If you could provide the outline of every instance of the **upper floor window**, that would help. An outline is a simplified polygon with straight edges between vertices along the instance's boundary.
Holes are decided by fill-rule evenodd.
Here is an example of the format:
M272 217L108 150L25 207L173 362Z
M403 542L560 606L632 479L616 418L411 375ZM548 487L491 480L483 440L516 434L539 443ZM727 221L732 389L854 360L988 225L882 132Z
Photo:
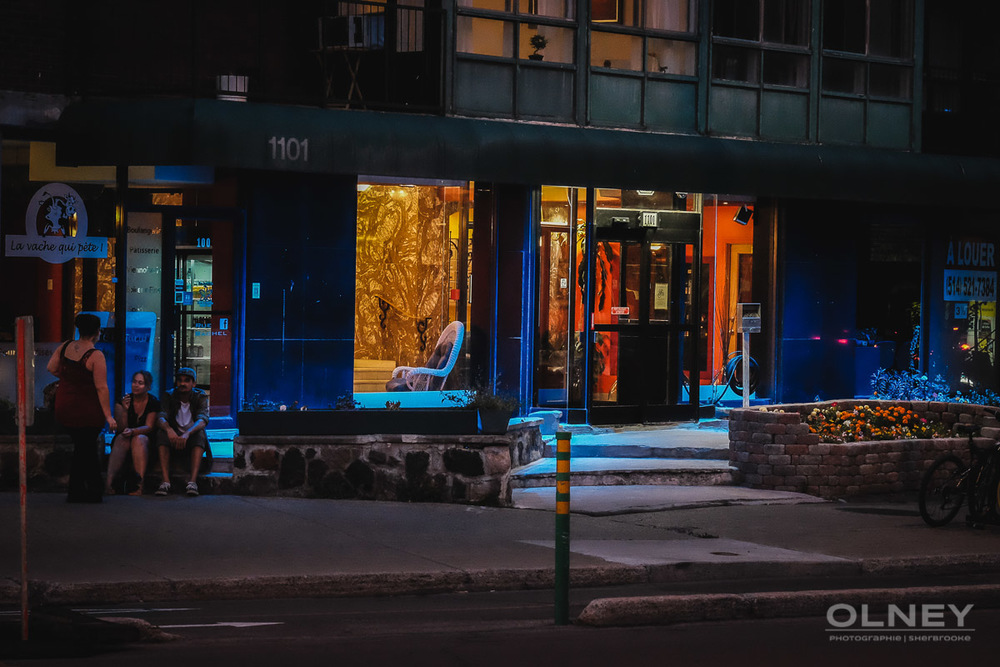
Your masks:
M663 31L691 33L697 30L697 0L591 0L591 20L595 23L604 23Z
M912 100L914 33L914 17L913 0L827 0L824 5L823 47L824 51L822 85L824 92Z
M716 0L713 9L712 38L712 71L714 79L760 84L806 88L809 84L810 40L811 13L809 0Z
M459 0L458 7L456 46L459 53L567 64L575 62L575 29L570 21L575 15L575 0Z
M824 5L823 49L869 56L910 60L913 55L914 21L912 0L828 0Z
M697 76L697 0L591 0L591 38L590 61L592 67L688 76Z
M575 0L459 0L457 5L461 8L478 9L484 10L535 16L570 19L575 18Z

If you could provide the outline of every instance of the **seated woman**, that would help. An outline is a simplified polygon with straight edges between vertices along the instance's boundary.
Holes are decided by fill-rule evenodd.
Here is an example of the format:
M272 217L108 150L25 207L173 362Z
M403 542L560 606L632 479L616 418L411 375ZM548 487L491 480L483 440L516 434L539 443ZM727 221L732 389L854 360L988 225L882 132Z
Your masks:
M108 466L105 493L109 495L114 494L113 483L129 452L131 452L134 469L139 478L137 489L128 495L141 496L143 489L143 482L148 460L148 444L155 428L155 421L160 408L160 402L155 396L148 393L152 383L152 376L148 371L140 370L132 376L132 392L124 396L115 406L115 415L119 430L112 442L111 451Z

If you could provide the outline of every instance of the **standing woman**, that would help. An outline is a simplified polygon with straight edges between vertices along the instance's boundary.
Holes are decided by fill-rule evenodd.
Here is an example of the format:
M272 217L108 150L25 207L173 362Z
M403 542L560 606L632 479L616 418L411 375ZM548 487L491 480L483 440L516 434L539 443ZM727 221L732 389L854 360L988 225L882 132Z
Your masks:
M101 458L98 449L97 438L106 423L112 431L116 431L116 422L111 412L105 356L94 346L100 336L100 320L96 315L81 313L74 320L80 339L64 342L52 355L47 365L48 371L59 378L55 401L55 418L67 429L74 446L69 481L67 502L102 502Z
M160 403L156 396L148 393L153 381L151 373L145 370L139 370L132 375L132 392L124 396L115 406L115 420L120 430L112 442L104 493L111 496L115 493L112 484L128 453L131 452L134 470L138 476L138 488L129 495L142 495L144 478L148 460L148 445L155 428L155 421L160 410Z

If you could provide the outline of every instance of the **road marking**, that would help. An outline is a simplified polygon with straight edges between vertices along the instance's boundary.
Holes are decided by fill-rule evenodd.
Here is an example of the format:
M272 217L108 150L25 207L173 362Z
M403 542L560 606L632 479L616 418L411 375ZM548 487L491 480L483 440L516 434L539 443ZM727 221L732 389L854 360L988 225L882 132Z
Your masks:
M221 627L225 627L242 628L284 624L284 622L215 622L217 623L199 624L158 625L159 628L164 629L204 628Z
M104 608L78 608L71 610L78 613L90 614L111 615L123 613L143 613L166 612L177 612L198 610L198 608Z

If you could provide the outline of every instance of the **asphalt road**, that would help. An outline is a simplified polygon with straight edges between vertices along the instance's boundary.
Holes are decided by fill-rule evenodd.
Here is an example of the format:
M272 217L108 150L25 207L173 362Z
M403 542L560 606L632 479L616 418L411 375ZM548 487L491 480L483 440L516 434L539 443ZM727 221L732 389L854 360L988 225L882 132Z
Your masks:
M873 642L870 629L832 627L827 617L691 623L663 627L605 628L554 625L552 590L400 597L207 601L60 609L85 620L108 617L140 619L158 629L146 637L170 636L168 641L141 641L94 648L93 654L55 657L41 646L32 658L0 658L2 667L59 665L172 667L178 665L239 665L243 667L294 665L455 665L496 666L573 665L730 665L737 661L752 665L940 665L952 661L995 657L1000 648L1000 609L971 609L960 632L949 629L949 639L942 640L938 629L917 628L905 633L877 628L881 638ZM639 595L762 589L751 582L716 582L694 587L677 584L657 586L572 590L570 612L573 618L590 600L610 594ZM785 587L853 587L854 581L787 581ZM969 584L984 581L976 578L949 578L945 584ZM873 610L869 623L886 623L886 615ZM1 617L9 621L13 611L8 609ZM913 581L900 579L898 585L911 585Z

